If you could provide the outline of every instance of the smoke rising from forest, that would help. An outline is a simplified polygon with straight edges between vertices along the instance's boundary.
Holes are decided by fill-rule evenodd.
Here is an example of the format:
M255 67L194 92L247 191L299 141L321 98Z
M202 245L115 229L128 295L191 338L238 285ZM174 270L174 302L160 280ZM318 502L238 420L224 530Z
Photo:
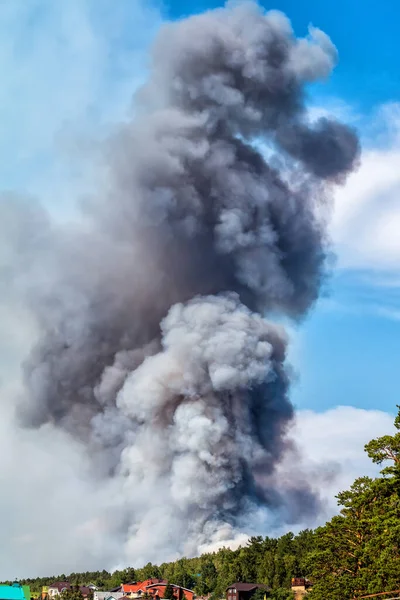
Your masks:
M157 543L165 552L194 553L204 544L235 536L263 507L283 522L292 524L319 511L319 498L301 477L283 481L274 472L288 452L296 459L296 450L285 436L294 413L289 397L290 374L286 365L287 337L283 328L269 320L274 313L300 320L316 301L323 281L328 250L325 227L333 186L343 183L359 160L358 138L350 128L328 118L311 123L305 105L305 85L327 77L338 59L335 47L324 33L312 27L306 39L296 39L284 14L264 11L252 2L231 6L163 26L152 50L149 80L135 97L135 117L121 126L107 145L106 167L97 193L86 203L80 229L54 225L45 213L20 214L15 267L41 334L24 365L25 395L17 409L23 425L34 429L50 422L85 444L98 477L116 481L123 496L123 510L112 526L126 533L126 556L131 556L153 527L157 527ZM24 236L25 228L35 229L35 236Z

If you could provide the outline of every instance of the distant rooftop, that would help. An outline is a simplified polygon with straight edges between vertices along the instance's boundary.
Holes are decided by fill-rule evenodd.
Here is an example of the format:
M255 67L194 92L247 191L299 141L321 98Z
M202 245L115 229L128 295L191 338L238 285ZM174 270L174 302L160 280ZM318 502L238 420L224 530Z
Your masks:
M12 585L0 585L0 600L25 600L25 596L24 591L22 587L19 583L15 583Z
M70 583L66 581L57 581L59 582L54 582L47 587L50 589L56 589L60 592L64 590L65 589L70 589L71 587Z
M269 589L267 585L263 584L255 583L251 583L237 582L232 584L226 588L227 590L232 589L236 589L239 591L248 592L258 588Z

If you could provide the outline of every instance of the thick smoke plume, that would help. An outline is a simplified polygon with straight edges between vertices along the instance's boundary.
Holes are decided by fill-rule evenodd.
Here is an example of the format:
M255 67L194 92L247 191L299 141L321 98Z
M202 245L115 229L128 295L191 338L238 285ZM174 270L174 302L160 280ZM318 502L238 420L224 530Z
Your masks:
M292 447L285 436L294 411L288 396L289 377L285 363L287 339L284 330L263 317L277 313L300 319L318 298L327 254L324 224L332 186L342 182L358 161L359 147L355 132L333 120L309 121L304 103L305 85L328 76L336 61L336 48L322 31L311 28L307 39L296 39L287 18L279 12L264 12L252 2L206 13L163 27L153 50L149 80L137 96L135 118L122 126L107 146L106 167L97 195L86 203L82 227L71 232L48 223L45 215L36 216L37 235L21 261L36 278L29 288L29 301L36 315L41 334L24 367L27 397L18 409L25 425L36 428L49 421L85 442L99 476L119 481L126 506L121 525L127 532L127 557L153 527L157 527L157 543L167 557L174 552L194 552L203 544L233 535L264 506L284 522L293 522L318 510L318 499L299 476L284 482L275 477L275 468ZM27 242L21 229L21 246Z

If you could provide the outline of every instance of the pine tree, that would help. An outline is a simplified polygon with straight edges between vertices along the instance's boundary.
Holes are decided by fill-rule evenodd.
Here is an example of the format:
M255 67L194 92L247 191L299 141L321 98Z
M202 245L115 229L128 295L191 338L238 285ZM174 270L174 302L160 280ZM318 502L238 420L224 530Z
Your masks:
M392 436L388 435L371 441L366 445L365 450L375 463L380 464L388 460L394 463L382 469L382 477L374 479L363 477L356 480L349 490L338 494L338 503L342 507L339 515L334 517L330 522L316 531L315 540L315 549L308 557L309 570L316 581L310 598L337 600L398 589L400 578L400 499L399 490L400 432ZM395 422L396 429L400 431L400 410Z
M382 474L385 475L400 477L400 407L398 404L398 413L393 424L398 432L393 435L386 435L372 440L367 444L365 446L365 450L374 463L381 464L388 460L391 464L382 470Z

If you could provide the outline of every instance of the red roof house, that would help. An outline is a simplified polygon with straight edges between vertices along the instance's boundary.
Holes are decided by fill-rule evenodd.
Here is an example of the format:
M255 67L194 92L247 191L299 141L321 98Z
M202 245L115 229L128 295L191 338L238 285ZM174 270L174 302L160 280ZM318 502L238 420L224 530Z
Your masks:
M139 597L146 593L149 593L147 589L149 586L156 585L162 583L167 584L167 580L156 579L148 579L144 581L127 584L122 584L121 589L125 596L130 597Z
M149 579L142 582L127 584L122 584L121 590L127 598L139 598L146 594L149 596L162 599L164 596L165 589L168 584L168 581L161 579ZM194 591L171 583L170 585L173 589L176 600L194 600Z
M195 596L194 591L171 583L175 598L178 600L193 600ZM161 582L159 583L150 585L146 588L151 595L157 596L160 598L164 598L164 593L168 582Z

